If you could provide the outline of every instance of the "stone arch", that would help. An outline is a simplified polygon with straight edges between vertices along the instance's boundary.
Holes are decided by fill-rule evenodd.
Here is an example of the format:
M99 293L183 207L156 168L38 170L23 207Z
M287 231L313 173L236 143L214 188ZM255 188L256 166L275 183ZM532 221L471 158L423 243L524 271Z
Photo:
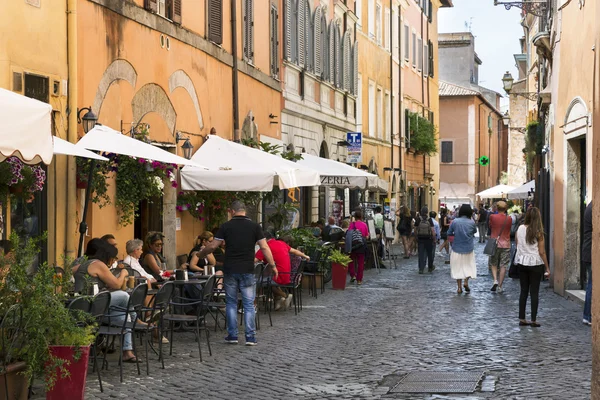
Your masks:
M325 158L329 158L329 152L327 144L325 140L323 141L322 141L319 152L319 157Z
M195 87L192 80L186 72L182 70L176 70L169 78L169 90L171 94L178 88L182 88L187 91L193 103L198 121L200 129L203 129L203 119L198 98Z
M378 167L374 156L372 156L368 166L368 172L373 174L378 175Z
M175 110L167 94L161 86L153 83L148 83L139 89L134 96L131 103L132 107L133 119L136 122L140 121L147 114L151 112L155 112L163 118L168 128L173 135L175 131L176 115Z
M578 96L573 99L569 105L566 112L564 122L564 131L565 135L571 135L575 133L579 136L587 134L587 128L589 112L586 103L582 98Z
M104 72L100 80L92 107L92 109L96 115L99 115L105 97L112 83L121 80L127 81L135 90L137 79L137 73L132 65L127 60L121 59L117 59L108 66Z

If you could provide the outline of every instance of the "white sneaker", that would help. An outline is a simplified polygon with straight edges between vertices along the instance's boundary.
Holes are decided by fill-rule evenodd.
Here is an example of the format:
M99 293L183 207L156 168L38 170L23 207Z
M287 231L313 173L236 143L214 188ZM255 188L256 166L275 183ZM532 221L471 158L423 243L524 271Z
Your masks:
M498 293L502 293L503 291L503 290L502 286L498 286L496 292Z
M288 294L287 298L285 300L285 305L286 309L289 309L291 305L293 299L293 295L292 294Z
M592 325L592 323L586 319L584 317L583 322L583 324L590 326Z
M284 298L280 298L275 301L275 305L274 309L275 311L279 311L284 305L285 300Z

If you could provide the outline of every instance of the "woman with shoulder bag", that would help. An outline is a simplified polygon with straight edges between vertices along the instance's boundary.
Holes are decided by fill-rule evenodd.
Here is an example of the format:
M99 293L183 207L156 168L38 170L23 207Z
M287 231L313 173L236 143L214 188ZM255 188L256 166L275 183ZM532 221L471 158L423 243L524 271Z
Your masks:
M353 262L348 265L349 273L351 277L350 283L354 283L356 281L358 285L362 284L363 277L366 246L361 246L361 247L351 251L350 256ZM356 210L354 214L355 221L351 223L349 228L360 232L363 238L363 242L366 243L366 239L368 236L368 228L366 223L362 219L362 210Z
M543 276L550 277L550 271L546 255L545 248L544 231L540 212L537 207L532 207L526 213L524 223L518 229L516 235L516 240L517 250L515 258L515 262L518 266L521 290L519 301L519 326L527 326L538 327L541 325L537 321L537 315L539 299L539 287ZM531 322L526 320L525 315L527 299L529 294L531 295Z

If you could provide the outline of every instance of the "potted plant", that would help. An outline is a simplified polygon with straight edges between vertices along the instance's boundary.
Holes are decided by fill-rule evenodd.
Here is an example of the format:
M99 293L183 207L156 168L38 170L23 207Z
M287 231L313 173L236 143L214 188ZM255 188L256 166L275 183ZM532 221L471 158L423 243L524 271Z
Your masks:
M28 275L27 270L39 253L39 244L45 237L21 241L16 233L12 233L11 238L13 250L8 256L3 255L2 272L3 278L0 285L0 294L3 299L2 311L14 304L20 304L22 312L22 320L26 322L22 325L23 339L15 354L16 359L25 363L24 375L28 380L37 377L44 377L47 399L83 399L84 394L90 345L94 340L94 326L85 313L73 314L66 308L67 287L70 283L69 267L63 276L56 276L54 267L45 263L39 266L38 271L33 275Z
M204 200L198 192L194 191L181 191L178 193L176 209L181 212L188 211L194 218L200 221L204 220L203 219L202 214L204 211Z
M335 290L344 290L346 286L347 269L348 265L352 260L349 255L343 253L337 249L333 249L328 258L328 261L331 262L332 274L332 288Z

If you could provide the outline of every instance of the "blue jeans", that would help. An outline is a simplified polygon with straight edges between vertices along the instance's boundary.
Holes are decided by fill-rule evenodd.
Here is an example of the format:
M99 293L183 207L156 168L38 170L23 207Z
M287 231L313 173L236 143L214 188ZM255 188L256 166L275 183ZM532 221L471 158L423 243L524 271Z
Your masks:
M129 294L121 290L110 292L111 295L110 306L114 306L124 308L128 307L129 298ZM110 324L113 326L122 327L125 319L125 313L122 311L113 310L109 311L110 319ZM132 335L129 330L124 336L124 342L122 345L122 350L126 351L133 350L132 339ZM128 321L133 322L137 318L136 313L131 313L128 317ZM105 317L104 322L108 324L109 318Z
M251 273L246 274L224 274L224 284L226 296L226 310L227 328L229 336L238 337L237 312L238 290L241 292L244 315L245 337L254 337L256 332L255 321L255 311L254 304L256 289L255 275Z
M587 272L587 282L585 302L584 305L583 318L590 322L592 321L591 311L592 297L592 263L585 263Z

